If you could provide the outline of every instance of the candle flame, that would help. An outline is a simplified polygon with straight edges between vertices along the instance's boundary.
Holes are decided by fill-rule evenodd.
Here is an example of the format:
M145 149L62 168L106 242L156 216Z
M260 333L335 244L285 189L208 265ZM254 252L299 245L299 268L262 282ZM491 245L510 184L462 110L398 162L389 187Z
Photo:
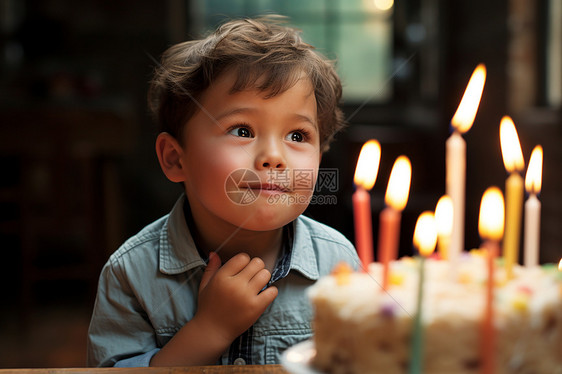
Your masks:
M381 155L381 150L380 143L376 140L370 140L364 144L360 152L355 172L354 179L355 184L369 190L374 186L377 177Z
M505 212L504 201L503 195L499 188L495 187L489 187L484 193L481 201L478 226L479 233L482 239L497 240L499 241L503 236Z
M407 203L409 193L411 178L411 164L409 159L405 156L401 156L396 159L391 172L385 196L385 203L398 211L402 211L405 207Z
M392 0L374 0L373 2L376 8L382 11L386 11L392 8L394 4L394 1Z
M451 121L452 126L456 128L459 132L464 133L468 131L472 126L478 109L486 78L486 68L484 64L479 64L473 72L457 110Z
M453 227L453 203L451 197L447 195L443 195L439 200L436 207L435 212L435 217L437 226L437 230L440 237L446 237L451 235Z
M525 185L527 193L532 193L536 194L540 193L542 181L543 148L539 145L533 149L530 160L525 179Z
M561 259L558 265L558 270L561 271L562 271L562 259Z
M501 121L500 126L500 137L501 149L505 168L508 172L521 171L524 167L524 160L518 135L514 124L512 120L509 116L504 116Z
M437 241L437 227L433 213L428 211L425 211L419 216L415 226L413 242L414 245L422 256L426 257L430 256L433 252L435 248Z

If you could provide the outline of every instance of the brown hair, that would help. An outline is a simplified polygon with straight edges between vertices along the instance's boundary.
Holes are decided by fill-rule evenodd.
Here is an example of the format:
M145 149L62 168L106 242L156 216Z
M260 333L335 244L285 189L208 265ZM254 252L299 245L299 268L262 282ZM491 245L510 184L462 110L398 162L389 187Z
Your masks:
M160 132L167 132L180 141L184 124L191 118L199 107L198 102L201 95L218 76L230 69L236 69L237 79L232 88L232 93L252 87L268 93L267 97L272 97L292 87L303 73L309 78L313 86L317 104L321 151L326 151L335 134L344 126L342 110L338 107L342 92L341 83L332 64L315 51L313 47L302 40L297 30L282 25L283 17L277 16L261 17L263 18L234 20L224 24L204 39L184 42L173 46L164 52L161 63L156 69L148 93L149 106L156 118Z

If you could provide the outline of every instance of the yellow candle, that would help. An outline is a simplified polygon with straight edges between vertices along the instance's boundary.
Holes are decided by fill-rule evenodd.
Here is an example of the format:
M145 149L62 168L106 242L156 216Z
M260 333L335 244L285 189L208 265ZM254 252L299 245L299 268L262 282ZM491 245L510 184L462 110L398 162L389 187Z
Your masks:
M519 140L514 124L509 116L504 116L501 121L500 126L500 137L501 147L505 168L510 174L506 181L505 193L506 197L505 208L505 230L503 240L503 254L505 262L506 274L508 278L512 278L512 271L514 264L518 263L518 259L520 243L522 213L524 189L524 183L520 172L524 167L523 157Z
M505 263L507 276L512 278L512 269L514 264L518 263L518 257L520 245L521 225L522 212L524 192L524 185L522 176L517 172L512 172L506 181L505 192L506 207L505 230L503 241L503 252Z

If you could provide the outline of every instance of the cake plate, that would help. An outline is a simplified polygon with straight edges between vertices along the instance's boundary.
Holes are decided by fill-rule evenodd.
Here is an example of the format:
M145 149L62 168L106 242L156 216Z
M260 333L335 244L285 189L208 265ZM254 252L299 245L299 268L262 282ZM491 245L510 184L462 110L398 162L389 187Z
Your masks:
M281 365L289 372L293 374L324 374L312 366L312 361L316 353L315 346L313 340L309 339L294 345L285 351L283 353L281 357Z

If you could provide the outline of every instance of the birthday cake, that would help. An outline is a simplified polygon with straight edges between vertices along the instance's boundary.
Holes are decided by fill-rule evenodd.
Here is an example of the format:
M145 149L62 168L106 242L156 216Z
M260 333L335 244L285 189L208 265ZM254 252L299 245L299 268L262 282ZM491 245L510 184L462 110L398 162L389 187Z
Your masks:
M463 254L454 267L447 261L430 258L425 261L425 280L423 284L422 313L422 357L419 362L412 362L412 327L417 313L419 262L418 258L405 258L390 263L388 290L381 290L382 264L371 263L368 273L352 272L348 267L339 265L332 275L320 279L308 292L315 310L313 322L315 354L311 364L315 369L328 373L406 373L412 365L417 365L422 373L479 373L482 368L482 328L486 299L487 272L486 258L478 249ZM493 350L495 373L562 373L562 274L555 265L546 265L529 268L518 266L513 267L513 276L508 280L501 264L496 263L493 304L493 320L495 343Z

